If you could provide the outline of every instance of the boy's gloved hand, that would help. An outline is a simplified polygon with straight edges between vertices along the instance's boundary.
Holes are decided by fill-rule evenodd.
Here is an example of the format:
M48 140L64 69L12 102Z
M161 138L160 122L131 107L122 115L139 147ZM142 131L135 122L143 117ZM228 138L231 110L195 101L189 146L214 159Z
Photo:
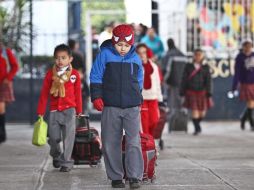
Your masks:
M100 98L98 98L94 100L93 103L94 108L98 111L102 111L104 106L103 100Z

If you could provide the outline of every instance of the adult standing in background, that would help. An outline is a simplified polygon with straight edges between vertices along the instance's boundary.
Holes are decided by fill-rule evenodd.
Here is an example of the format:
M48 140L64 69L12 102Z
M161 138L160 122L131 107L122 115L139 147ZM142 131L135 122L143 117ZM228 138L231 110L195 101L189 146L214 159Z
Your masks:
M173 57L178 56L184 56L184 55L175 45L175 43L173 39L171 38L170 37L167 41L168 50L167 50L166 54L162 57L161 66L161 67L164 77L167 72L167 69L171 67L169 66L172 62Z
M10 48L5 48L1 42L0 40L0 144L6 141L5 117L6 109L6 104L9 103L13 102L15 99L13 91L13 79L16 74L18 70L18 64L16 59Z
M98 54L99 50L99 43L98 38L99 40L99 35L98 35L96 27L92 26L92 57L93 63L95 59L97 54Z
M68 42L68 44L72 52L72 55L73 59L71 63L73 68L77 70L79 72L81 81L82 92L82 96L83 100L84 110L86 110L87 106L88 99L89 95L89 89L86 78L86 67L85 60L82 54L79 50L79 42L76 41L72 39L69 39Z
M154 55L153 61L155 61L155 62L161 59L164 52L164 47L161 39L156 33L155 29L151 27L147 31L146 37L145 35L141 40L141 43L145 43L153 52L155 56Z
M104 29L105 30L101 32L99 36L98 43L99 41L99 48L103 42L107 40L112 38L112 32L115 25L116 24L112 21L113 22L106 23Z
M242 45L242 49L237 56L235 62L235 74L233 80L232 91L236 90L239 83L240 91L240 98L241 100L246 102L246 108L243 113L241 117L241 129L244 130L245 128L245 124L246 120L249 120L252 132L253 130L254 132L254 121L252 115L252 114L254 107L254 53L252 49L253 49L253 42L249 39L248 39L244 41Z
M134 25L135 33L135 43L139 43L141 40L146 34L148 28L146 27L148 26L146 26L141 23L140 24Z
M178 110L182 107L181 104L180 89L183 71L186 64L188 60L181 51L177 48L176 47L174 42L172 38L167 40L168 50L166 54L162 59L161 66L163 74L165 79L166 85L167 85L165 90L168 91L163 93L167 94L168 93L168 103L173 114L174 110Z
M73 68L79 71L80 77L82 81L84 79L84 75L86 71L86 67L83 55L82 54L79 50L79 43L76 41L72 39L69 39L68 42L68 44L72 52L73 59L72 64L71 62Z

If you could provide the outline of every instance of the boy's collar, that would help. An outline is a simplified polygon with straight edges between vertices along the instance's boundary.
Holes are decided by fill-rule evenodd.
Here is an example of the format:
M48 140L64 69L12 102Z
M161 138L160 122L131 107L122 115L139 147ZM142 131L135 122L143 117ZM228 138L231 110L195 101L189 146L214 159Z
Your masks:
M56 71L66 71L70 66L70 64L66 66L61 68L56 65Z

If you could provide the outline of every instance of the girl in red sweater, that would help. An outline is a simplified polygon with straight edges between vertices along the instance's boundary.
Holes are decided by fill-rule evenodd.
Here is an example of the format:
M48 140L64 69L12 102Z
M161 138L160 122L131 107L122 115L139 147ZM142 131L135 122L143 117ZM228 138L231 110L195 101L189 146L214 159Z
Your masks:
M12 52L10 48L6 48L0 43L0 143L2 143L7 140L6 139L5 121L6 103L9 103L14 101L15 100L13 90L13 82L12 82L15 75L18 70L18 64L16 59Z
M142 60L143 64L144 72L144 87L142 93L144 101L141 108L141 120L142 124L143 132L149 134L153 136L153 133L154 129L157 125L159 118L159 112L158 101L162 103L162 97L160 79L159 69L157 65L150 60L151 54L152 53L148 47L144 44L138 44L136 48L136 50Z

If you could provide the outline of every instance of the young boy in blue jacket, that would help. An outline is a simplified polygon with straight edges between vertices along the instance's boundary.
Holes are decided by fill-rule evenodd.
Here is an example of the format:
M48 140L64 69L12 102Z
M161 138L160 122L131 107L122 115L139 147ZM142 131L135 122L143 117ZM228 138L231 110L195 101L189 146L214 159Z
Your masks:
M112 188L125 188L125 183L123 182L124 172L122 161L122 142L123 130L125 130L126 138L126 153L125 160L126 176L129 180L130 188L139 188L143 175L143 159L141 149L139 132L140 130L140 110L139 106L142 102L142 97L141 93L143 84L143 71L142 62L137 54L136 54L134 45L134 33L132 27L125 24L114 27L112 39L104 42L101 46L101 51L97 56L91 70L90 77L91 99L95 108L99 111L102 111L101 128L101 133L103 148L103 152L107 176L112 180Z

